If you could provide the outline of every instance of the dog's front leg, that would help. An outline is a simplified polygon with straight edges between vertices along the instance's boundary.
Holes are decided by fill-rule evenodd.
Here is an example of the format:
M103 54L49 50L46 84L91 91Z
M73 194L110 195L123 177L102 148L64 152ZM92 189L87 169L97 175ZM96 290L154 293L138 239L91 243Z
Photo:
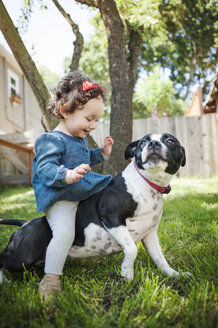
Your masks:
M157 229L153 229L148 235L146 235L142 241L142 242L148 253L158 268L161 268L164 272L170 276L177 275L179 275L179 273L170 267L167 262L163 254L162 253L159 243L158 237L157 234Z
M137 248L126 226L121 226L117 227L109 228L103 223L104 227L113 238L122 248L124 252L124 259L121 266L121 276L124 277L124 280L130 280L132 281L134 277L134 265L135 259L137 255Z

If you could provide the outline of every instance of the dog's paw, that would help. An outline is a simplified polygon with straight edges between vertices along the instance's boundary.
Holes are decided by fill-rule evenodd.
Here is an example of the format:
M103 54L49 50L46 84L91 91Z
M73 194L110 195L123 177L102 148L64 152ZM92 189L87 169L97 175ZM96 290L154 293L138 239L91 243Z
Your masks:
M193 278L193 275L188 271L187 272L183 272L182 275L182 276L186 277Z
M174 270L170 272L169 275L169 276L173 278L173 277L176 278L182 277L193 278L193 276L190 272L186 271L188 272L178 272Z
M133 281L134 277L134 273L132 269L128 268L127 267L122 265L121 268L121 275L124 279L124 281Z
M129 271L128 271L124 273L121 272L121 276L123 277L125 282L129 281L133 281L134 277L134 276L133 272Z

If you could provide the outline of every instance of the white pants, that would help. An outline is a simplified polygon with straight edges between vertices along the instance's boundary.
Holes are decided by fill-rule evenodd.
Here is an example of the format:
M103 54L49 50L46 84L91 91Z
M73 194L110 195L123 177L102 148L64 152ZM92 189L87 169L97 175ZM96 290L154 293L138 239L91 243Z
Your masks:
M75 237L75 220L77 208L79 202L65 201L60 201L52 205L46 213L47 220L53 233L53 237L50 242L47 248L45 260L45 273L52 274L61 275L64 265L66 259Z

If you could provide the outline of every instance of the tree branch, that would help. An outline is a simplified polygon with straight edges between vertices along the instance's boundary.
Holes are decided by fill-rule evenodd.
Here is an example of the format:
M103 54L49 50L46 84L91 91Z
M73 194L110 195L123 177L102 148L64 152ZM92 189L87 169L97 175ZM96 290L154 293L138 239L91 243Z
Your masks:
M78 25L71 19L70 15L66 13L64 9L59 3L57 0L52 0L55 5L70 25L76 37L76 40L73 42L74 46L74 51L70 67L71 71L77 70L79 65L79 61L80 59L83 47L84 40L82 34L80 33Z
M98 8L98 5L96 1L94 0L77 0L75 1L81 4L85 4L90 7L93 7Z

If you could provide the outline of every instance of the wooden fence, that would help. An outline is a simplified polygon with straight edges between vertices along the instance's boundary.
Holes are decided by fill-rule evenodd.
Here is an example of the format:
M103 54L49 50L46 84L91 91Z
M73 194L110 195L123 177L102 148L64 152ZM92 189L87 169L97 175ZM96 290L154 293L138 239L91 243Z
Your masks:
M193 176L203 178L207 178L218 174L218 114L205 114L207 115L192 117L170 117L155 119L142 119L133 121L133 140L139 139L149 133L160 133L167 132L177 137L186 150L186 154L187 162L185 167L180 169L178 175L182 177ZM33 146L29 143L33 143L35 139L41 132L41 130L23 134L0 136L0 183L10 183L14 184L19 183L30 184L31 180L31 165L33 153ZM99 124L96 130L91 133L96 142L101 146L104 138L109 134L109 124Z
M20 138L18 137L14 140L16 136L12 134L11 138L7 136L0 140L0 183L11 184L23 184L32 185L32 161L34 154L33 145L29 143L25 145L18 144L15 142L19 142ZM9 141L4 139L12 139L14 142Z

